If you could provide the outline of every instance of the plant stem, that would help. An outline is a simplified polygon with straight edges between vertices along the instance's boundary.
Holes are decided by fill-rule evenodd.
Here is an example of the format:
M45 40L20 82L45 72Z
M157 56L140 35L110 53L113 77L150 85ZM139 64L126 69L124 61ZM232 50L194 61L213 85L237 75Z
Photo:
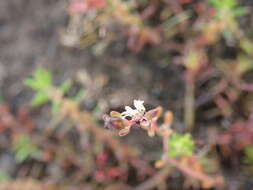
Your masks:
M195 111L194 107L195 103L195 85L194 74L190 71L187 72L186 85L185 101L184 110L184 119L186 130L187 131L189 132L193 130L194 125L195 121Z
M173 168L170 166L168 166L164 168L158 172L158 173L148 180L134 188L132 189L135 190L147 190L155 188L157 186L163 182L164 182L164 181L169 174L173 171Z

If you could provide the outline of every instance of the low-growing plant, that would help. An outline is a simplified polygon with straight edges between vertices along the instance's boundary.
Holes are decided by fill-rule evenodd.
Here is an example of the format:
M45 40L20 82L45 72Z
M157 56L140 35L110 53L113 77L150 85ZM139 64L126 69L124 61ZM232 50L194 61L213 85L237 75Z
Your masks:
M50 72L48 72L41 68L39 68L34 72L33 77L34 78L27 79L25 80L25 84L30 87L37 91L35 96L33 97L32 101L32 105L35 106L39 106L44 104L49 101L49 98L46 92L48 91L52 84L52 77Z
M36 91L36 93L33 98L31 103L32 103L33 106L40 106L48 102L50 102L50 98L49 94L52 89L54 86L52 79L52 74L48 71L42 68L37 68L35 72L34 73L32 78L29 78L24 81L25 85L29 86L30 87ZM65 80L58 88L59 92L64 94L69 91L69 90L71 86L71 81L69 80ZM55 113L59 111L59 104L56 102L52 102L52 111ZM79 101L81 96L81 92L80 94L79 92L76 98L74 98L74 100Z
M174 157L188 156L192 156L193 155L194 147L194 142L190 134L184 134L184 135L176 133L173 133L168 143L169 145L169 151L168 149L169 156Z
M20 134L14 137L13 145L13 149L15 153L15 158L17 162L22 162L28 159L32 159L33 158L37 159L40 157L41 153L40 149L35 145L27 134Z
M136 168L137 169L142 168L142 173L139 175L150 175L155 170L149 166L145 161L140 160L133 148L123 144L115 138L113 133L98 126L96 118L87 110L81 110L79 106L79 102L82 95L81 90L76 96L68 98L67 96L64 96L64 90L54 85L52 80L45 85L38 88L37 81L41 79L36 75L35 75L28 80L27 84L37 91L44 93L48 97L48 101L59 106L59 111L57 114L74 125L76 127L61 129L65 131L71 130L76 130L81 142L81 140L86 139L85 145L80 145L84 150L88 149L85 153L85 157L74 157L69 156L75 152L72 148L62 147L58 147L59 151L55 152L56 155L52 156L51 152L47 150L44 150L43 158L46 161L58 158L58 159L63 160L63 166L66 167L65 164L71 162L81 168L84 168L84 163L87 163L86 168L82 171L87 176L91 176L95 179L97 183L106 183L106 181L116 178L124 179L124 175L130 167ZM116 164L112 166L105 164L105 163L101 165L101 156L99 156L102 151L108 152L112 151L111 159L116 160ZM55 134L44 132L46 139L50 136ZM56 136L57 139L61 139L66 134L62 134L61 137ZM95 147L94 151L89 151L91 147ZM48 74L48 71L40 68L44 72ZM93 137L87 139L87 135ZM67 142L69 147L71 143ZM64 140L62 143L66 143ZM35 148L31 148L32 151ZM26 142L28 142L26 138Z
M156 161L156 167L165 169L161 171L162 178L166 178L171 171L170 167L174 167L178 169L188 176L200 180L202 188L208 188L214 186L219 186L223 184L222 176L210 177L204 173L203 167L200 160L197 155L194 155L194 142L190 134L180 134L175 132L171 129L172 121L173 117L172 112L168 111L165 113L164 120L163 124L160 125L156 122L162 113L162 108L158 107L147 111L143 104L145 101L138 100L134 100L134 109L128 106L125 107L125 111L121 113L114 111L110 111L110 116L106 115L104 117L105 123L105 127L111 129L118 130L120 136L124 136L130 133L130 129L133 127L139 127L147 131L148 135L152 137L156 135L160 136L163 140L163 149L164 151L161 157L161 160ZM150 179L153 183L148 181L136 188L141 189L145 188L150 189L156 186L161 181L156 179L156 175L155 177Z
M235 0L225 0L221 1L217 0L209 0L209 3L218 11L218 15L220 15L216 18L221 19L222 19L222 16L229 16L226 14L229 14L234 17L236 18L237 17L245 15L247 13L247 9L246 7L238 6L238 2ZM224 20L224 17L223 18Z

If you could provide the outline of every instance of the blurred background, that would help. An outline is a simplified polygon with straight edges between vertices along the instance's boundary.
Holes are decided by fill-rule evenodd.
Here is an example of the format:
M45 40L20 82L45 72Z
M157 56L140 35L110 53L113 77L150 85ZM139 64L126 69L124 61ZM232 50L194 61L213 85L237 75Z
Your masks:
M209 189L252 190L253 140L253 1L247 0L20 0L0 0L0 190L74 189L170 189L174 190ZM165 154L163 141L159 136L149 137L146 132L135 126L127 136L119 137L117 131L105 125L104 116L112 110L123 113L125 105L133 107L133 100L142 99L147 110L161 106L164 110L173 113L172 129L179 134L190 134L191 139L185 140L179 145L183 136L170 145L178 150L189 146L194 140L194 148L190 155L176 154L175 159L180 165L157 167ZM161 117L157 122L159 126L166 124L166 118Z

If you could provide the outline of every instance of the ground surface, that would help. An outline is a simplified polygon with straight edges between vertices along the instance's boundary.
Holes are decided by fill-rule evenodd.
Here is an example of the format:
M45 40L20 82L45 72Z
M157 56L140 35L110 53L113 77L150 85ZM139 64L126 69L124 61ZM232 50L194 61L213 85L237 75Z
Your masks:
M67 5L65 1L49 0L42 1L38 0L32 1L20 1L10 0L10 1L0 1L0 35L1 45L0 50L1 72L0 83L4 91L1 92L4 97L14 104L22 102L23 98L27 100L29 97L25 88L23 87L22 80L33 72L35 68L41 65L53 71L58 80L65 78L72 77L81 69L88 71L93 79L102 74L109 77L109 83L102 91L103 95L109 102L112 96L117 99L112 104L115 106L128 103L134 98L142 98L148 101L148 104L156 104L165 103L165 106L173 107L172 102L177 99L177 95L182 93L182 84L180 84L180 78L178 69L172 66L166 71L163 70L160 62L147 52L147 55L136 55L128 51L117 44L113 44L110 50L102 56L98 57L93 56L89 50L68 49L61 46L59 39L59 35L66 25L67 19L66 7ZM172 96L171 100L163 97L168 95ZM175 80L178 84L175 91Z
M124 105L130 105L133 99L141 98L145 100L149 107L154 107L161 104L165 109L173 110L175 114L175 122L174 126L180 130L182 127L182 112L184 85L183 80L184 76L180 66L176 66L172 64L168 66L155 50L150 51L148 47L142 53L136 54L131 52L120 43L113 43L103 55L99 56L94 56L89 48L85 49L71 49L62 46L59 39L60 34L66 27L68 20L68 16L66 12L67 1L59 0L2 0L0 3L0 98L5 102L11 105L14 110L18 107L28 105L32 96L32 91L23 85L23 80L32 74L35 69L39 66L44 67L53 72L57 83L69 78L74 79L79 72L88 74L92 82L88 88L91 89L92 94L89 105L84 106L90 107L99 102L105 102L106 107L104 111L115 108L116 109L122 110ZM144 154L143 158L150 160L158 159L160 150L160 142L155 138L150 140L142 131L135 130L130 137L124 137L122 140L141 149ZM13 156L8 153L0 155L0 169L3 168L8 171L15 171ZM48 114L42 110L41 115L36 114L34 118L38 120L38 125L43 126L47 120ZM232 179L231 186L235 187L240 186L238 181L233 179L240 179L236 175L234 171L228 171L228 176ZM107 83L100 87L99 78L106 79Z
M121 44L114 44L101 56L95 57L89 49L82 50L78 49L70 49L62 46L59 39L60 34L64 29L68 20L68 16L66 12L66 2L61 0L36 0L24 1L9 0L7 1L0 1L0 91L1 98L15 109L20 106L28 105L32 96L32 92L23 85L23 80L31 75L38 66L42 66L53 72L56 83L69 78L73 79L80 70L89 73L89 77L94 81L89 88L95 88L95 94L91 100L91 107L94 102L103 101L111 108L123 109L123 105L130 105L133 99L140 98L145 100L147 104L151 107L162 105L167 109L173 109L176 114L180 115L183 87L182 78L180 69L172 65L166 70L163 69L163 62L156 59L157 55L153 52L147 52L139 55L132 53ZM126 141L148 153L145 158L152 161L160 156L156 153L161 151L159 147L160 143L155 140L149 141L145 134L138 130L129 138L125 138ZM37 116L39 125L43 126L47 120L47 113ZM94 80L101 77L106 78L108 82L101 88L97 87L99 82ZM134 138L142 133L143 138Z

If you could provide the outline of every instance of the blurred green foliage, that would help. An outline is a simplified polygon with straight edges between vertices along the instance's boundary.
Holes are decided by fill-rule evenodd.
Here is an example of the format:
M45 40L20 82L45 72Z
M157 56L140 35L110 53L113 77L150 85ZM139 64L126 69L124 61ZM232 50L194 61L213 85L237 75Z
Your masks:
M168 152L171 157L192 156L194 148L195 147L194 142L191 135L187 133L188 134L185 134L173 133L168 143L169 144L169 148Z
M0 172L0 182L2 182L9 181L11 178L8 174L7 172L1 171Z
M232 16L237 17L245 15L247 13L247 9L246 7L242 7L238 6L238 4L236 0L209 0L209 2L218 12L218 14L221 14L223 12L230 12L230 15L234 15Z
M236 0L209 0L210 4L211 4L216 8L222 9L223 8L229 7L233 7L237 5L237 4Z
M49 98L47 94L46 90L49 89L52 84L52 78L51 73L41 68L38 68L34 73L32 78L26 79L25 82L26 85L37 91L35 96L33 97L32 101L32 105L35 106L39 106L44 104L49 101Z
M253 167L253 146L251 145L244 148L245 159L245 162L252 165Z
M17 162L22 162L30 158L37 158L40 156L41 152L39 148L34 144L28 135L24 134L20 135L19 135L14 139L13 143L13 147L15 154L15 158Z
M27 79L24 81L25 85L29 86L30 87L36 91L36 93L33 98L32 101L32 105L35 106L40 106L50 101L48 94L50 91L50 89L54 87L53 84L52 74L48 71L43 68L37 68L32 77ZM65 93L70 89L71 85L72 85L70 80L66 80L60 85L58 89L64 94ZM53 102L52 107L52 111L55 113L59 111L59 105L55 102Z

